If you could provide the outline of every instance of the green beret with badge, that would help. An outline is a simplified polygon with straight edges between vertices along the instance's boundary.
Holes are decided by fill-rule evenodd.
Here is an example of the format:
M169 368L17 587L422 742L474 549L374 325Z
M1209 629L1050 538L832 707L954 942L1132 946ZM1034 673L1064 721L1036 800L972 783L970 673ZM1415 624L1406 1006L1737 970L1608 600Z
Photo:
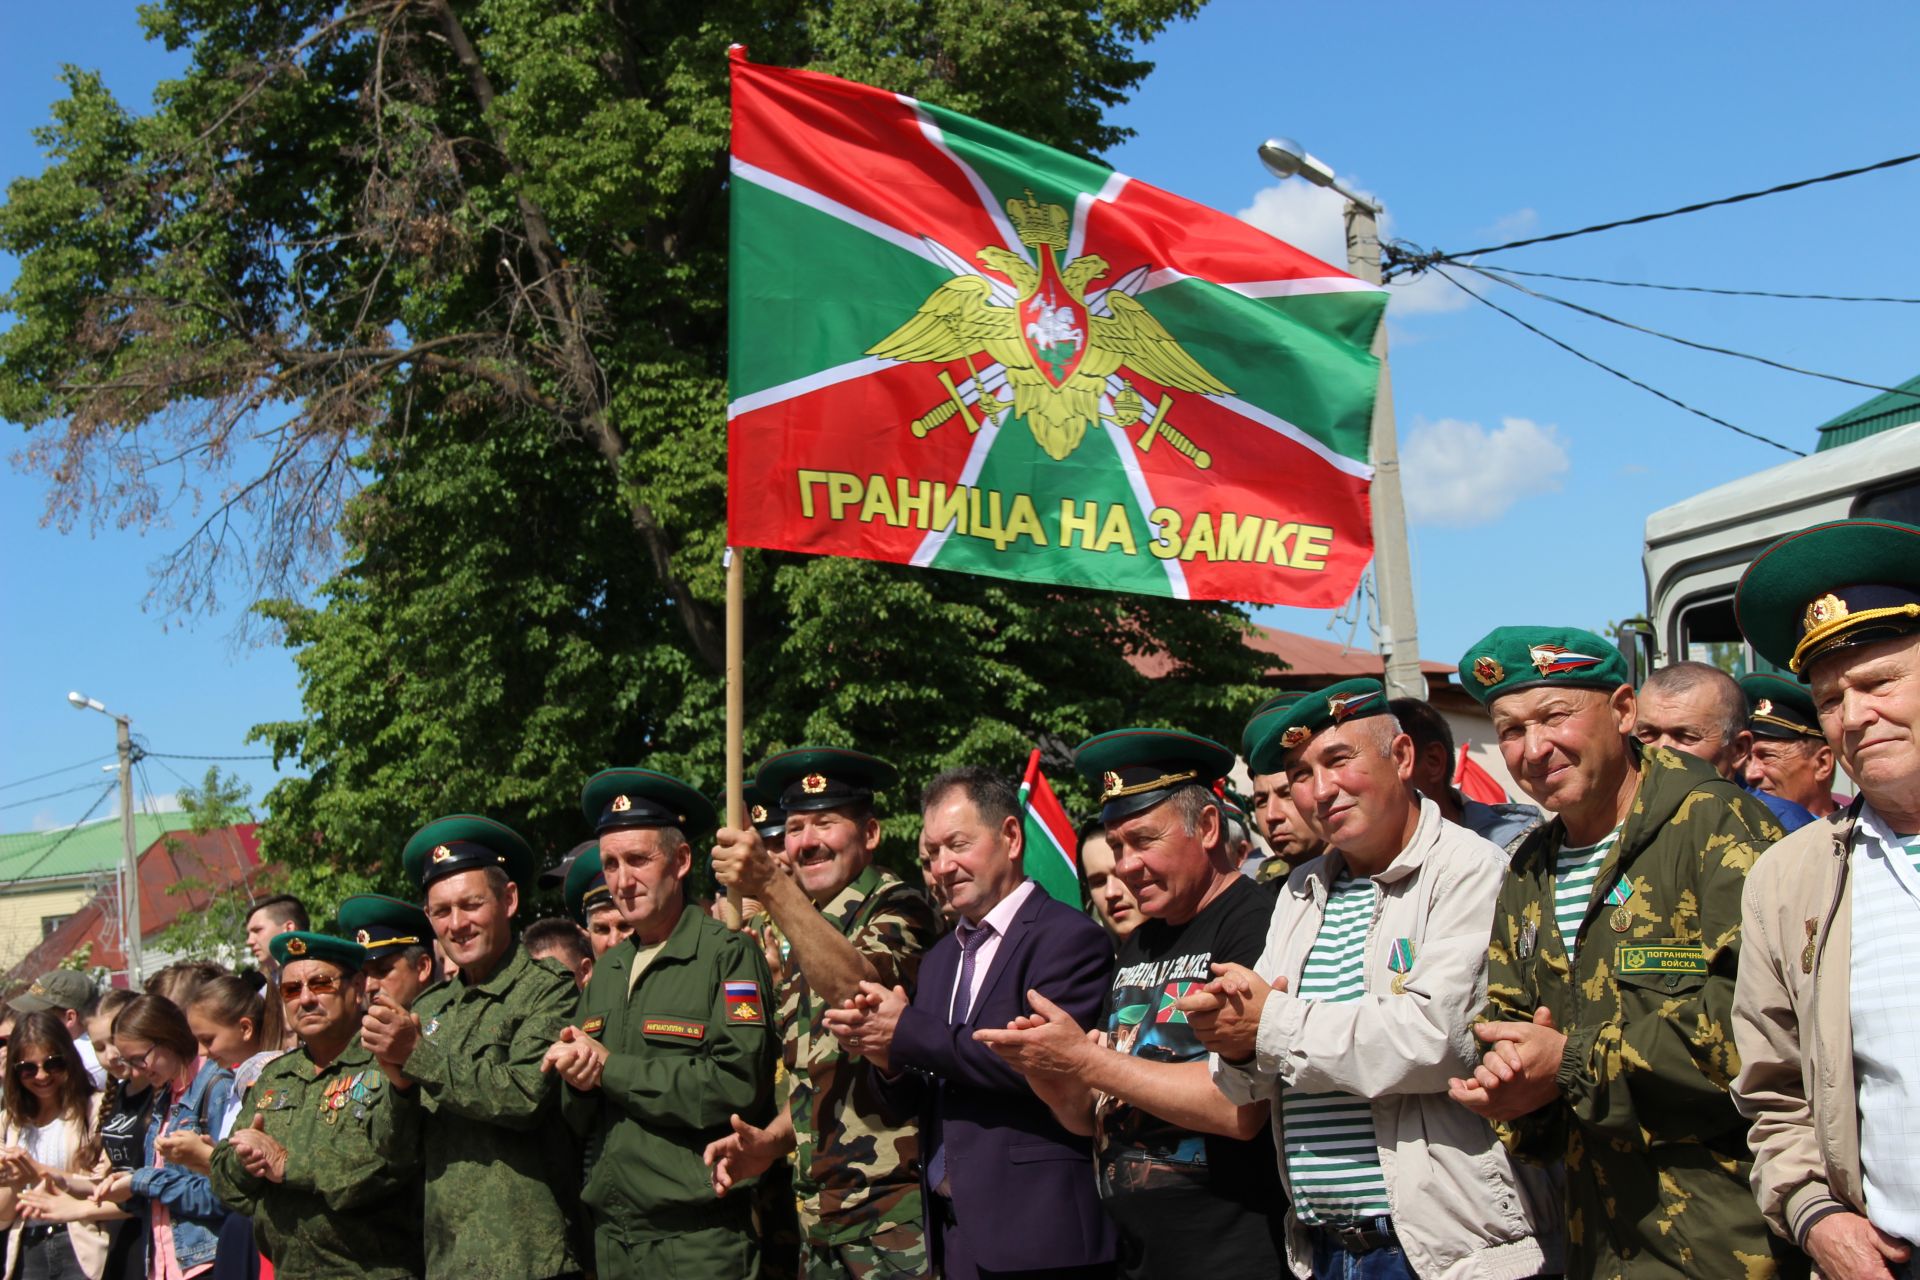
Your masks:
M639 767L618 767L602 770L591 777L583 787L581 798L582 813L600 837L613 830L675 827L691 842L715 827L716 812L712 802L695 787L671 775Z
M1265 722L1249 756L1249 767L1256 773L1276 773L1283 770L1286 752L1305 746L1316 733L1339 724L1390 713L1389 701L1382 681L1370 678L1357 678L1336 683L1306 695Z
M1234 755L1227 747L1204 737L1170 729L1124 728L1092 736L1074 750L1074 768L1099 789L1102 822L1111 825L1160 804L1184 786L1197 785L1212 792L1234 766Z
M1288 690L1271 695L1258 704L1250 714L1242 735L1240 757L1250 760L1254 744L1263 736L1268 726L1306 695L1300 691Z
M584 928L591 913L601 908L614 905L606 884L598 841L585 847L572 862L567 875L563 896L567 912Z
M843 807L871 806L877 793L892 785L899 775L895 766L884 759L852 749L809 745L774 754L760 765L754 780L761 793L774 799L786 813L814 812Z
M1749 728L1756 737L1784 740L1810 739L1825 741L1815 706L1807 687L1773 673L1754 673L1740 678L1738 683L1747 700L1749 711Z
M357 972L368 960L368 950L356 942L323 933L304 931L288 931L273 935L269 942L269 950L276 964L283 968L291 962L303 960L322 960L336 965L345 973Z
M1591 632L1574 627L1510 626L1497 628L1466 651L1459 664L1459 679L1463 688L1485 707L1504 694L1543 686L1587 688L1610 692L1631 681L1626 662L1616 646Z
M426 913L415 904L381 894L362 894L343 899L338 912L338 926L342 934L350 937L371 955L379 955L410 946L431 946L434 940L434 933Z
M425 888L446 877L468 871L499 867L526 893L530 891L535 865L534 853L524 838L505 824L480 815L458 814L441 817L425 825L410 838L403 851L403 867L408 880Z
M1892 520L1850 519L1825 522L1781 537L1760 553L1744 572L1735 596L1736 619L1750 644L1766 661L1805 677L1809 664L1827 653L1920 632L1920 527Z

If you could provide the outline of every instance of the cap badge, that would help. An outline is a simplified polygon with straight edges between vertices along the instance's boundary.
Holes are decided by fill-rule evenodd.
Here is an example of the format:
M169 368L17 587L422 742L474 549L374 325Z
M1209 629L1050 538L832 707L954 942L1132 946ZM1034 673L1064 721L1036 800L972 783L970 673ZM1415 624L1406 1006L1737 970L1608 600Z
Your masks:
M749 812L750 821L756 825L764 824L768 821L769 815L765 806L757 804L752 806Z
M1120 792L1123 786L1122 780L1116 772L1108 771L1103 774L1102 781L1102 800L1113 798Z
M1369 704L1380 697L1378 690L1372 692L1343 695L1328 699L1328 709L1335 722L1341 722L1357 714Z
M803 792L808 795L821 795L827 790L828 780L823 774L813 773L803 777L800 784Z
M362 928L356 932L355 939L357 943L363 946L369 945L372 941L370 933L367 929Z
M1826 593L1808 605L1803 618L1803 630L1808 632L1849 615L1849 609L1845 601L1831 593Z
M306 954L308 947L304 939L294 938L289 940L285 946L286 953L290 956L301 956Z
M626 794L615 795L610 805L610 812L621 813L629 811L632 807L632 801Z
M1313 730L1304 725L1293 725L1284 731L1281 738L1281 746L1286 749L1291 749L1304 744L1312 737Z
M1475 660L1472 667L1472 674L1483 687L1489 687L1499 683L1507 677L1503 665L1490 656L1482 655Z
M446 844L436 845L431 854L431 860L435 862L440 862L445 860L451 856L452 851Z
M1529 652L1531 661L1540 675L1547 676L1572 672L1601 665L1604 658L1578 653L1559 645L1545 644L1530 646Z
M1762 717L1769 716L1773 713L1774 705L1771 700L1762 698L1758 701L1754 709L1754 715Z

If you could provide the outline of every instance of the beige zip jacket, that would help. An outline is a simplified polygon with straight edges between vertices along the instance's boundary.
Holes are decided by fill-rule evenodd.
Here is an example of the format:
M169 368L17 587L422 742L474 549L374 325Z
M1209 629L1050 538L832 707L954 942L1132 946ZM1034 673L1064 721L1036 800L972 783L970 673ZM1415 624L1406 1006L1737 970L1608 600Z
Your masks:
M1485 995L1486 954L1495 905L1506 870L1505 855L1492 843L1442 819L1433 801L1424 799L1413 839L1389 867L1374 878L1379 894L1367 941L1366 997L1342 1003L1314 1002L1277 992L1265 1002L1252 1061L1238 1066L1210 1058L1215 1083L1236 1105L1271 1099L1275 1145L1283 1150L1280 1087L1345 1092L1370 1099L1394 1227L1408 1261L1422 1280L1501 1280L1560 1271L1564 1258L1557 1171L1514 1162L1485 1121L1448 1099L1448 1078L1469 1074L1481 1055L1472 1027ZM1337 849L1294 870L1280 892L1257 973L1297 989L1322 921L1329 890L1346 865ZM1311 1240L1288 1209L1289 1266L1300 1278L1310 1275ZM1394 972L1396 942L1411 942L1412 966Z
M1839 1210L1864 1213L1850 1013L1851 899L1849 879L1856 806L1802 827L1768 849L1749 873L1743 894L1743 945L1731 1015L1741 1069L1732 1086L1734 1103L1751 1124L1752 1186L1762 1213L1772 1230L1804 1249L1806 1232L1818 1218Z

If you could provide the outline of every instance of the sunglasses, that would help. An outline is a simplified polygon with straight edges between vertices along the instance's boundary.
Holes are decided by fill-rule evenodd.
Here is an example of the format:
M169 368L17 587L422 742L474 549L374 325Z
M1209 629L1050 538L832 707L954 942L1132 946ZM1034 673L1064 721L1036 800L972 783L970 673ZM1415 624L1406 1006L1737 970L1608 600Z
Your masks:
M329 996L339 991L341 987L340 981L333 977L322 975L311 978L303 982L299 980L288 980L280 983L279 989L284 1002L291 1003L299 999L304 991L318 997Z
M41 1061L23 1060L14 1064L13 1069L17 1077L24 1080L44 1075L50 1078L64 1076L68 1069L68 1063L63 1057L55 1056Z

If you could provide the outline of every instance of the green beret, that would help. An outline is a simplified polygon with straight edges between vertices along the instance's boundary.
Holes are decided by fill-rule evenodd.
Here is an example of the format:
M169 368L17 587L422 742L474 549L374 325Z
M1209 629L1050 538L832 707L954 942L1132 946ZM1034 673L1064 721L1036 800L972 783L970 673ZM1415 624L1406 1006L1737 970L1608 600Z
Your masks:
M1754 673L1740 678L1739 684L1748 701L1750 722L1749 727L1756 737L1790 740L1804 737L1824 741L1824 734L1819 725L1816 708L1806 687L1773 673Z
M612 906L612 899L606 885L598 843L594 842L579 852L569 868L563 894L566 909L573 918L584 927L591 912L603 906Z
M1263 736L1266 727L1306 695L1302 692L1289 690L1280 692L1267 697L1252 710L1242 735L1240 757L1250 760L1254 744Z
M715 806L696 788L670 775L638 767L618 767L602 770L587 781L582 790L581 805L583 814L598 836L612 830L674 827L692 841L715 826Z
M1485 707L1504 694L1544 685L1591 688L1609 692L1630 681L1627 665L1617 647L1591 632L1576 628L1528 626L1499 627L1470 648L1459 662L1459 677L1462 687Z
M363 894L347 898L339 905L338 928L371 954L379 954L411 946L431 946L435 936L425 912L415 904L381 894Z
M1889 520L1852 519L1826 522L1781 537L1760 553L1743 574L1735 596L1736 619L1751 645L1766 661L1804 676L1809 663L1826 652L1885 640L1920 630L1920 527Z
M1155 807L1184 785L1198 785L1211 791L1234 766L1234 754L1221 744L1199 736L1168 729L1132 728L1109 731L1086 739L1074 752L1075 769L1100 788L1101 820L1108 825Z
M1250 769L1260 774L1281 772L1286 752L1306 745L1316 733L1335 725L1391 712L1383 683L1373 678L1357 678L1336 683L1318 691L1303 695L1297 702L1266 719L1248 757Z
M535 864L534 854L524 838L507 826L492 819L473 814L457 814L436 819L420 829L408 841L403 852L403 866L407 878L425 888L439 880L461 872L498 866L525 892L529 892Z
M754 780L762 793L773 798L788 813L817 811L872 802L875 793L893 784L899 773L894 765L883 759L845 747L803 746L775 754L760 765Z
M269 950L276 963L283 967L293 961L312 959L326 961L339 966L345 974L358 971L368 959L368 950L360 944L327 934L304 931L290 931L273 935L269 942Z

